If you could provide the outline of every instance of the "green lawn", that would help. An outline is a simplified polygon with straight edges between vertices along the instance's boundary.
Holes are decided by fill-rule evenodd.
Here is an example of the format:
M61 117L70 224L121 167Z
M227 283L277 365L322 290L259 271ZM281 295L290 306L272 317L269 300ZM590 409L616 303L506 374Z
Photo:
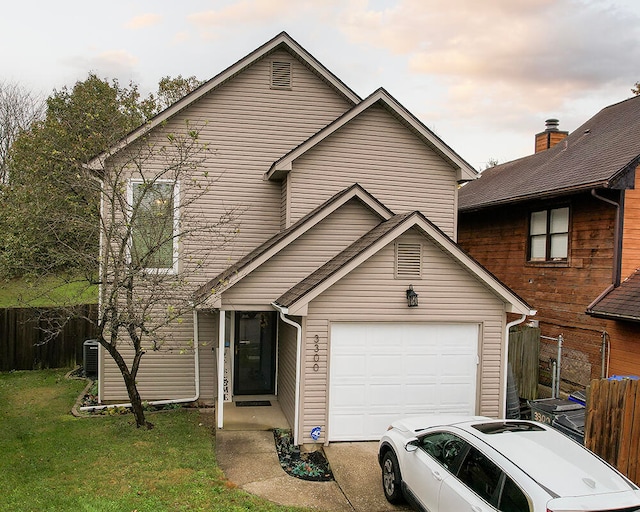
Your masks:
M98 287L90 285L87 281L80 279L68 279L51 277L34 280L25 279L0 280L0 308L21 307L48 307L58 305L93 304L98 303Z
M0 373L0 510L23 511L129 511L148 512L194 510L227 511L292 511L297 509L276 506L238 490L225 479L215 460L215 437L209 427L201 422L200 414L194 410L183 409L147 415L155 427L151 430L135 428L131 416L76 418L70 414L71 407L85 386L85 381L65 379L66 370L42 370L44 371Z

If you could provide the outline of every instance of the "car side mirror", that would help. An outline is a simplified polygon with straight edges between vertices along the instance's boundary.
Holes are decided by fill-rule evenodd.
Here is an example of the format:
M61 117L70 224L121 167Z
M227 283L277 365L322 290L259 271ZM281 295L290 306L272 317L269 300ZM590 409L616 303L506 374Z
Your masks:
M410 453L415 452L418 448L418 439L414 437L407 440L404 445L405 450Z

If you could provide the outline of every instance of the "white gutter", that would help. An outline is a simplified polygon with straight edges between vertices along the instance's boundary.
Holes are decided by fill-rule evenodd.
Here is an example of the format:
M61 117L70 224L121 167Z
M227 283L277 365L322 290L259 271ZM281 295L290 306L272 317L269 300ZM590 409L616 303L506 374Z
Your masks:
M144 401L144 403L154 406L159 405L163 405L195 402L199 400L200 392L199 352L198 320L197 315L197 311L194 309L193 313L194 317L194 348L195 392L195 396L186 398L172 399L149 401ZM80 411L89 411L102 410L111 408L122 407L128 408L133 407L129 401L128 403L112 404L105 405L85 406L79 408Z
M279 311L281 320L286 323L296 328L297 333L296 344L296 379L295 386L294 413L293 440L295 446L299 446L299 425L300 407L299 403L301 379L301 355L302 333L302 326L284 316L288 313L288 308L284 308L272 302L272 306Z
M506 324L505 339L505 346L503 364L502 372L503 390L503 398L501 402L501 409L500 414L502 418L506 419L506 411L507 391L508 387L507 383L508 375L509 341L509 336L510 328L516 325L523 323L526 319L528 315L526 314L522 314L521 318ZM529 314L535 315L536 311L534 310L529 312Z

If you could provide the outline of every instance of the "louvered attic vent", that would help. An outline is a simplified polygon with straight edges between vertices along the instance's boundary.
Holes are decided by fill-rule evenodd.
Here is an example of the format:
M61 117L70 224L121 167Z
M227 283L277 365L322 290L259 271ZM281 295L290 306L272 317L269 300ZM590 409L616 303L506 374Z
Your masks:
M271 88L278 89L292 89L292 70L291 63L287 62L272 61L271 66Z
M396 243L396 277L411 277L420 278L422 273L422 245L418 243Z

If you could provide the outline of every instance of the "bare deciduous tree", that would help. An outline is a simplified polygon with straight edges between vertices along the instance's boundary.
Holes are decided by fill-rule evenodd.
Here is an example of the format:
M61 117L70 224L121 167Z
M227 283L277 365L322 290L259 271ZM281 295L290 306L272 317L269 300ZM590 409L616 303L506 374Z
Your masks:
M199 140L200 131L187 123L180 132L170 132L162 126L113 155L104 155L91 161L74 183L74 187L88 186L101 197L99 275L97 279L100 301L97 340L115 362L123 378L137 426L152 426L146 421L142 401L137 387L141 364L146 353L158 351L194 351L193 340L173 339L172 329L190 315L198 305L194 292L203 282L203 273L214 250L233 240L236 230L237 211L227 211L221 217L210 219L203 210L203 198L212 192L212 186L218 177L209 175L205 168L206 158L215 158L210 148ZM95 259L83 251L76 255L89 273L96 267ZM70 217L67 222L81 224L87 219ZM73 251L73 247L66 247L64 251Z
M17 83L9 82L0 82L0 184L8 182L8 157L11 146L21 133L29 128L33 122L43 117L45 109L45 102L40 98Z

